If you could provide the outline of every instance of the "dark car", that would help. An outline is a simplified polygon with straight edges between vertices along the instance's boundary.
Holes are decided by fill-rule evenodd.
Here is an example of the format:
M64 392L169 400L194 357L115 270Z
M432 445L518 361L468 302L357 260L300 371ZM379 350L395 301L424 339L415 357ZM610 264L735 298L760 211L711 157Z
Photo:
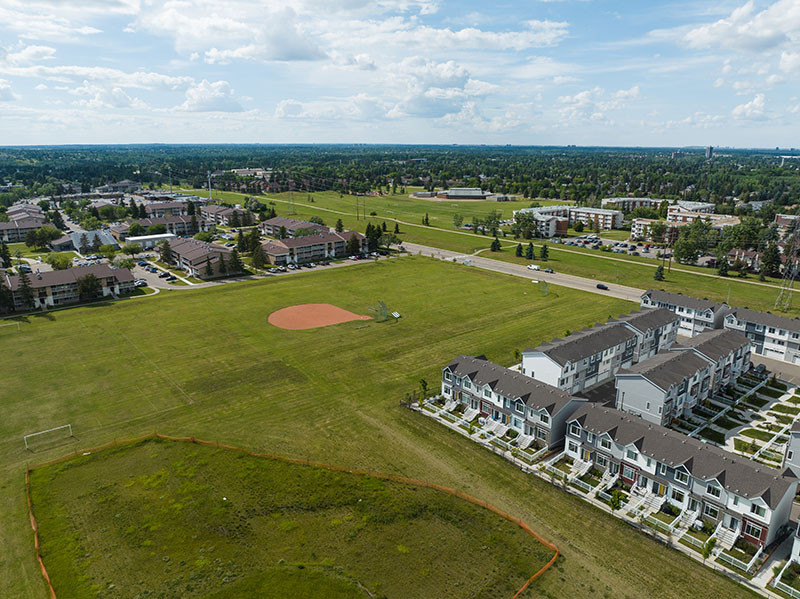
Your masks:
M607 290L609 289L607 285L600 283L599 283L595 286L599 289L603 290Z
M162 272L158 274L159 279L160 278L166 278L170 276L170 273L166 272Z
M555 271L551 268L547 268L543 270L543 272L553 274L554 272Z

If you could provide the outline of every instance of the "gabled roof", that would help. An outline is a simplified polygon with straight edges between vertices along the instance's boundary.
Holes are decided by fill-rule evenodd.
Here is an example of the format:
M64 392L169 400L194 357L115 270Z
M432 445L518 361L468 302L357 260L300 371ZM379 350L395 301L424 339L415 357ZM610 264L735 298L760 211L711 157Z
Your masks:
M707 330L691 338L682 341L672 349L677 349L681 347L690 348L698 352L704 356L716 362L743 347L749 346L750 342L746 337L735 331L727 329L719 329L715 330Z
M491 362L482 356L476 357L461 355L445 367L458 376L467 377L475 383L482 386L489 385L494 391L514 400L520 399L529 408L546 410L550 415L555 415L573 399L570 394L562 390Z
M648 330L654 330L672 323L679 322L680 318L672 311L662 308L651 309L643 308L615 318L609 319L609 323L614 322L624 323L634 328L639 332L644 333Z
M233 252L229 248L215 244L193 239L180 238L176 238L169 241L171 251L182 258L191 262L196 263L219 254L227 256Z
M62 285L77 282L78 278L91 274L95 275L99 279L113 277L119 282L133 281L134 277L129 269L120 268L115 269L104 263L80 267L75 267L59 270L28 274L28 278L32 288L42 288L57 285ZM19 287L19 275L8 275L7 280L9 287L12 291L17 291Z
M777 315L753 310L746 308L733 308L729 316L733 315L739 320L792 331L796 332L800 332L800 319Z
M671 386L680 384L683 379L692 377L697 371L707 368L710 362L691 350L686 349L682 350L661 352L644 361L638 363L626 369L621 369L617 372L617 376L628 375L639 375L653 383L666 392Z
M563 339L557 338L541 344L535 348L526 348L525 352L542 352L559 364L563 366L568 362L573 363L635 338L635 333L620 323L606 323L583 329L574 333Z
M615 409L592 403L586 403L578 406L570 421L576 421L585 429L596 434L609 433L619 445L635 444L641 453L672 467L683 465L693 476L707 481L716 478L726 490L750 500L762 498L772 510L776 507L787 492L797 480L788 470L778 471L665 427L654 424Z
M714 302L709 300L696 298L678 293L672 293L661 290L649 289L642 295L643 299L646 295L653 301L658 302L662 302L667 304L692 308L698 310L711 310L715 312L721 309L728 309L727 304Z

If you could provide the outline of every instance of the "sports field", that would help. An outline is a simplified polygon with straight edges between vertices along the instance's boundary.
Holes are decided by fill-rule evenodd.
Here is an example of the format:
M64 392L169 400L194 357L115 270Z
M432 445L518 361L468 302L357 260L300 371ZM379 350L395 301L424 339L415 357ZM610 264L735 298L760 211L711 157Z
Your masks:
M187 442L153 439L117 446L34 470L31 475L32 498L40 533L41 552L58 598L155 596L208 597L218 594L227 598L287 597L290 591L309 598L440 597L487 599L513 596L533 574L542 569L556 554L518 525L483 507L438 490L412 484L249 455L239 451ZM306 589L287 588L284 578L308 585Z
M514 351L635 308L631 303L553 286L545 298L526 280L419 257L408 257L187 292L69 310L28 318L17 333L16 327L0 327L2 398L0 487L5 501L0 503L0 597L44 598L45 590L34 556L23 483L24 465L56 457L68 451L151 432L206 438L252 449L428 480L465 491L519 517L560 547L563 556L536 584L529 597L745 597L749 593L691 560L631 531L628 526L538 479L522 473L480 447L400 405L400 400L424 378L436 388L441 366L458 353L484 353L497 363L512 364ZM284 330L267 324L267 316L280 307L303 303L328 303L359 314L366 314L381 300L402 316L396 323L353 322L305 331ZM25 452L21 435L71 422L78 440L43 442L34 453Z
M307 194L296 192L258 197L263 202L272 201L279 216L307 219L313 216L321 217L329 225L335 224L337 218L341 218L345 226L363 232L368 222L379 225L386 221L388 230L393 231L393 219L401 221L401 238L407 241L468 254L482 249L483 256L505 261L525 263L524 259L517 259L512 248L495 254L488 251L493 238L455 229L452 216L457 213L462 215L466 224L474 216L484 217L492 210L498 210L506 218L511 218L513 210L528 206L531 202L434 202L402 196L362 197L358 199L366 208L366 221L363 207L359 209L360 218L356 218L356 198L332 192L318 192L312 195L315 201L309 202ZM747 280L738 279L734 274L727 278L717 277L716 270L673 263L663 282L657 282L652 278L658 262L648 258L601 252L588 249L548 243L550 260L549 266L558 272L643 289L654 287L763 311L773 311L781 280L768 277L765 285L758 282L756 276L750 274ZM244 194L215 191L215 197L232 202L243 202ZM786 316L800 316L800 306L795 302ZM421 226L421 218L428 213L431 226ZM504 245L517 245L511 236L501 239ZM544 241L535 240L537 257ZM617 238L621 231L613 231L608 234ZM794 283L795 290L800 288L800 283ZM370 212L376 212L377 216L369 217Z

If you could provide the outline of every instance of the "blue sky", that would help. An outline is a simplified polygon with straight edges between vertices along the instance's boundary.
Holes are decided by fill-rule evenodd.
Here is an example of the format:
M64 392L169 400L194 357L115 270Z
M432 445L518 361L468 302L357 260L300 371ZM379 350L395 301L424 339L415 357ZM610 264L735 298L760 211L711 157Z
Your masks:
M1 0L0 5L0 144L195 142L307 142L548 144L675 146L798 147L800 141L800 0L655 2L584 0L501 0L497 2L415 0Z

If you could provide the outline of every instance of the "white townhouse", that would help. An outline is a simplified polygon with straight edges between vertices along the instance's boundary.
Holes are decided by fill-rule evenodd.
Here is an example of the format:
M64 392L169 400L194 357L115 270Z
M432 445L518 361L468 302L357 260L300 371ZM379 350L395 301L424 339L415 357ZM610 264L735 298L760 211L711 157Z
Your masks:
M757 547L765 547L775 539L780 529L788 524L798 480L790 470L778 471L683 434L595 403L586 403L579 406L568 421L565 453L574 459L593 463L600 471L609 469L627 484L637 487L638 491L662 497L688 518L702 519L715 528L714 536L725 539L730 546L740 537Z
M567 219L568 225L573 225L577 222L581 222L586 226L593 227L597 224L601 230L605 230L622 227L624 214L619 210L613 210L602 208L596 208L571 205L553 205L521 209L513 212L515 216L519 213L531 214L538 220L543 217L557 217Z
M522 374L574 394L611 379L618 370L632 364L635 356L637 344L637 334L624 324L612 322L598 325L574 333L562 339L557 338L533 348L527 348L522 355Z
M675 343L679 326L680 318L670 310L660 309L641 309L608 321L619 323L625 326L636 334L637 340L633 358L634 363L647 359L671 346Z
M679 335L691 337L708 329L722 329L725 315L731 310L727 304L714 302L704 299L700 299L678 293L672 293L661 290L650 289L641 296L641 308L665 308L680 316L680 327L678 331Z
M502 425L502 432L510 428L520 435L519 447L524 447L534 442L541 446L554 447L563 443L567 419L577 406L586 401L554 387L535 380L489 361L483 356L474 357L461 355L443 368L442 383L442 394L446 399L456 401L465 407L465 416L469 421L478 416L494 421Z
M747 337L735 331L722 329L706 331L690 339L682 340L679 345L672 349L677 350L684 348L691 349L714 364L712 379L712 394L717 392L724 387L735 382L737 378L748 371L751 366L750 356L751 350L751 344Z
M788 441L786 445L783 466L790 468L800 476L800 421L795 421L790 429Z
M724 321L724 327L744 335L752 342L752 351L757 354L769 358L779 360L793 364L800 364L800 319L776 315L743 308L733 308Z
M709 397L712 384L712 362L691 350L665 352L616 373L616 408L658 425L667 425L675 418L689 414L696 405Z

